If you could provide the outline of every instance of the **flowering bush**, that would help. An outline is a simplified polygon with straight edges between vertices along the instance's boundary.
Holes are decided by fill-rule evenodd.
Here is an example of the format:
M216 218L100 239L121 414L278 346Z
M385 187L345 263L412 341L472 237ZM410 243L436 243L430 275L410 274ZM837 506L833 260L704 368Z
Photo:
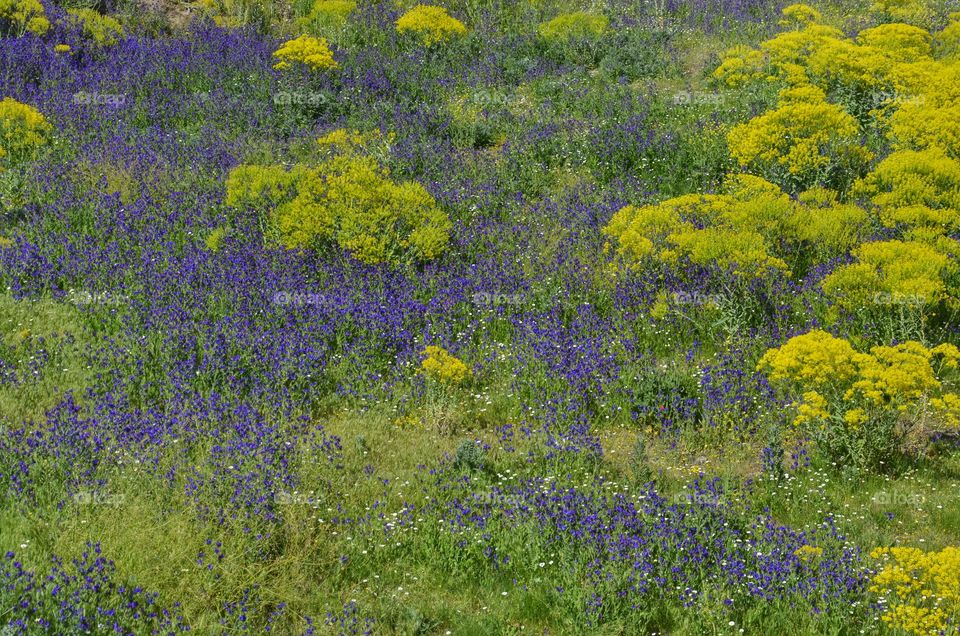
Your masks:
M448 384L459 384L472 377L472 372L466 364L441 347L435 346L428 346L421 352L425 358L421 364L421 371L430 377Z
M325 70L336 69L338 65L333 56L326 39L306 35L302 35L286 42L272 55L279 60L274 66L275 69L284 69L289 68L295 64L302 64L314 70Z
M779 348L770 350L760 359L757 368L766 372L771 379L803 397L794 404L797 414L793 422L813 438L831 460L851 462L862 467L881 467L899 454L902 441L918 426L930 398L937 399L936 406L948 411L955 394L947 388L954 383L960 351L949 343L930 349L913 340L894 346L875 346L867 353L857 352L849 342L819 330L815 330L791 339Z
M398 33L410 33L417 37L424 45L431 46L452 40L466 34L467 30L463 23L449 15L446 9L437 6L423 5L417 5L408 11L395 22Z
M346 24L348 17L356 8L356 3L352 0L316 0L307 15L299 19L299 23L305 27L309 27L322 32L328 29L340 29Z
M931 246L920 242L892 240L866 243L855 249L853 253L858 262L840 267L824 279L822 285L824 292L839 304L849 309L860 309L871 304L883 304L882 299L889 298L911 299L918 306L931 305L952 296L953 290L947 287L946 278L957 270L956 265L950 257Z
M273 224L281 242L288 248L303 248L331 241L361 261L372 264L387 261L430 260L442 253L448 242L451 223L432 197L418 182L392 182L387 171L372 157L358 152L356 143L366 138L361 135L336 131L318 140L320 144L335 154L314 168L298 165L288 171L280 166L240 166L231 171L227 181L226 204L234 206L264 206L271 210Z
M540 37L549 42L556 43L562 43L572 40L586 40L595 39L603 35L607 28L609 21L605 16L580 11L572 13L562 14L545 23L539 24L538 31Z
M876 208L882 223L889 228L903 223L909 227L926 226L936 228L944 234L960 227L960 162L947 156L939 147L934 146L921 151L905 150L894 152L877 165L866 177L854 184L853 194L858 197L868 198Z
M949 546L942 550L926 552L915 548L901 547L876 548L870 556L881 561L882 568L872 579L870 591L880 596L884 610L881 618L889 627L919 636L946 633L951 626L960 622L960 548Z
M814 184L841 184L859 171L871 158L870 152L861 146L857 121L840 107L826 102L824 93L812 87L782 91L780 106L732 129L727 136L731 154L742 167L762 175L788 189L802 189Z
M102 14L92 9L68 9L67 12L73 21L81 26L86 37L90 38L94 43L100 46L111 46L117 43L124 33L121 25L116 19Z
M748 276L759 276L771 268L787 271L786 263L769 253L767 241L757 232L737 222L736 216L731 211L739 201L728 195L688 195L665 201L659 204L641 207L627 206L618 211L602 232L616 241L618 255L631 267L641 265L651 257L669 263L682 257L700 265L715 265L723 269L733 269L736 273ZM698 219L713 221L715 225L699 228L691 222Z
M31 158L39 147L45 144L48 140L52 131L52 126L37 109L8 97L0 101L0 161L14 164Z
M0 26L3 32L17 36L21 36L28 32L38 35L43 35L50 29L50 23L45 14L44 8L39 0L0 0Z

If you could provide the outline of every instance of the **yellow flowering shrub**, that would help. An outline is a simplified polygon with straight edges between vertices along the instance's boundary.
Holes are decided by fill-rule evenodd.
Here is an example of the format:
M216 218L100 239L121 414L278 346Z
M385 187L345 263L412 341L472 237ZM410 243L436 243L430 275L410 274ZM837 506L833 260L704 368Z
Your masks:
M960 55L960 12L956 12L949 15L950 21L946 27L935 35L934 40L936 46L944 56L949 57Z
M538 26L538 34L546 41L556 43L562 43L572 40L584 40L595 39L601 36L606 32L609 22L606 16L582 11L559 15L551 20Z
M845 384L851 382L859 374L859 356L850 343L821 330L815 330L792 338L780 348L768 350L758 363L758 369L766 370L771 380L794 382L806 387L822 388L835 383Z
M841 306L850 309L859 309L872 304L883 304L898 299L922 306L931 305L946 299L949 293L945 280L947 276L956 271L956 265L951 258L933 247L919 242L891 240L866 243L853 250L858 262L839 267L822 281L822 287L825 293Z
M859 33L856 39L861 46L874 48L899 61L913 62L920 58L930 58L932 54L932 43L933 37L928 31L915 26L899 23L891 23L863 30Z
M32 158L38 148L48 141L53 129L51 125L38 110L11 98L7 97L0 101L0 161L13 164Z
M338 65L333 56L326 39L306 35L302 35L286 42L272 55L279 60L274 66L275 69L284 69L289 68L295 64L302 64L314 70L325 70L336 69Z
M340 29L345 25L349 16L356 9L356 3L352 0L316 0L307 15L299 19L301 26L314 28L322 31L328 29Z
M307 167L298 165L289 170L281 166L240 165L229 172L226 184L225 204L232 207L271 207L295 193L297 184L304 176Z
M931 12L922 0L875 0L870 8L870 12L879 20L885 22L894 22L923 25L930 20Z
M370 156L359 151L352 143L362 141L366 136L336 130L318 141L333 154L314 168L298 165L288 171L281 166L238 166L228 175L225 203L232 206L250 206L267 208L280 242L288 248L304 248L331 242L349 252L358 260L366 263L397 262L409 260L430 260L440 255L448 245L451 226L449 219L422 185L415 182L396 182L390 179L389 171Z
M791 339L779 348L768 350L758 363L757 369L766 373L772 381L801 396L794 406L796 410L794 425L803 428L832 459L850 461L862 466L878 466L898 452L900 442L920 420L927 398L945 421L949 421L954 392L947 390L956 380L956 368L949 365L960 354L951 343L930 349L915 340L892 346L875 346L867 353L857 351L849 342L818 329Z
M915 548L899 547L878 548L871 552L871 557L880 561L882 568L872 579L869 591L881 597L885 609L881 617L884 623L891 628L919 636L944 633L950 623L954 625L960 620L960 548L949 546L942 550L926 552Z
M773 251L782 244L795 247L794 253L812 250L817 257L825 259L843 254L856 244L862 230L869 222L869 213L856 205L838 203L836 192L822 188L806 191L795 202L775 184L755 175L737 174L726 178L721 194L691 194L669 199L657 204L638 207L628 205L618 211L602 231L615 243L617 256L628 266L640 266L652 260L672 262L681 257L702 265L715 264L743 275L758 276L772 269L789 274L790 266Z
M943 148L951 157L960 158L960 103L948 106L936 106L920 100L915 100L901 106L890 118L890 136L896 148L918 149Z
M117 43L124 34L122 26L116 19L102 14L92 9L68 9L67 13L72 20L82 26L84 35L100 46L111 46Z
M795 551L794 550L794 555L806 562L814 560L823 555L823 548L808 545L804 545Z
M472 371L466 364L439 346L427 346L421 353L425 358L421 364L421 372L434 379L449 384L460 384L472 377Z
M758 173L781 185L807 186L831 180L835 171L856 172L871 159L870 152L860 145L858 122L840 107L825 101L825 96L816 89L788 90L783 93L780 106L733 128L728 134L728 144L732 157L744 168L751 172Z
M467 30L465 24L448 14L447 10L441 7L421 4L412 8L400 17L396 22L396 28L399 33L410 33L417 37L423 44L430 46L449 41L466 34Z
M640 265L649 258L671 263L681 256L699 265L716 265L723 269L732 269L735 273L748 276L759 276L771 268L787 271L786 263L769 253L767 241L756 231L737 225L739 212L732 212L739 200L729 195L685 195L656 204L641 207L627 206L618 211L603 230L604 234L616 241L618 255L630 266ZM718 223L700 228L691 223L691 219Z
M782 11L782 19L778 21L778 25L782 27L793 28L801 28L813 23L817 23L822 20L822 16L820 12L806 4L799 3L786 6Z
M755 81L764 80L767 76L766 61L762 52L746 45L739 45L725 51L718 67L713 72L713 78L723 84L731 88L738 88Z
M906 223L912 226L928 226L937 227L944 232L957 228L960 212L960 162L950 157L939 147L934 146L920 151L906 150L894 152L878 164L874 170L854 185L853 192L855 196L869 199L877 209L881 222L890 228L898 223Z
M37 35L43 35L49 30L51 25L45 14L44 8L39 0L0 0L0 31L17 36L21 36L28 32Z
M207 249L212 252L217 253L222 247L227 233L223 227L215 229L208 234L204 242Z

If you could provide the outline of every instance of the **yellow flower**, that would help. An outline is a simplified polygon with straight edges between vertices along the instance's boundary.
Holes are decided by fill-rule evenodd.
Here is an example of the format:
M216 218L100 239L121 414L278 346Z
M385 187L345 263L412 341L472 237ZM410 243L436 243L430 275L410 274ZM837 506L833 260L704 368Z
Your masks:
M288 171L281 166L238 166L228 175L226 202L230 206L266 207L281 241L287 248L305 248L331 241L361 261L372 264L387 261L430 260L440 255L448 244L451 224L446 214L421 184L414 182L395 182L389 178L389 172L372 157L362 154L348 144L346 151L329 158L314 168L299 165ZM334 147L339 142L348 142L350 134L345 131L335 131L319 140L323 144Z
M794 551L794 555L801 559L803 562L808 562L823 555L823 548L807 545L805 545Z
M71 49L70 45L66 44L58 44L54 46L54 51L58 53L65 53L70 51Z
M272 55L280 60L274 65L275 69L286 69L297 63L301 63L315 70L328 70L337 68L338 64L334 59L326 39L302 35L297 38L287 41Z
M451 384L459 384L472 377L472 372L467 365L444 349L437 346L427 346L422 353L425 357L421 364L421 371L434 379Z
M873 577L869 591L884 598L886 610L880 618L889 626L918 636L941 633L947 628L948 620L955 622L960 614L960 548L949 546L939 552L925 552L918 549L901 547L877 548L871 553L872 557L881 561L883 568Z
M788 90L781 94L781 103L779 107L733 128L727 136L731 154L741 166L768 176L773 180L784 171L802 183L814 183L833 166L857 165L866 163L871 157L870 153L860 145L858 122L840 107L825 101L821 92L812 87Z
M21 36L28 32L38 35L43 35L48 31L51 25L45 14L44 8L39 0L0 0L0 22L6 22L12 26L14 36Z
M430 46L442 43L464 35L468 32L463 23L449 15L446 9L441 7L421 4L414 7L401 16L396 22L397 33L411 33L418 37L423 44Z
M13 163L32 158L38 148L47 142L53 129L40 112L32 107L8 97L0 101L0 159L6 159Z
M608 27L609 20L605 16L581 11L572 13L562 14L545 23L539 24L538 31L539 36L548 42L565 42L576 39L594 39L603 35Z
M100 46L111 46L117 43L123 36L123 29L120 23L112 17L103 15L92 9L68 9L67 13L73 21L81 26L84 34Z

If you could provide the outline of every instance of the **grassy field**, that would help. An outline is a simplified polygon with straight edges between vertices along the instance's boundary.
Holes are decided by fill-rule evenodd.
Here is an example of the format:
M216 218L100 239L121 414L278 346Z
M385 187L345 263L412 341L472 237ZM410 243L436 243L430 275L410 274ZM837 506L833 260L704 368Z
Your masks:
M892 0L806 5L724 0L566 2L451 0L441 6L340 0L65 1L9 0L0 10L0 634L771 634L959 634L960 621L960 8L946 1Z

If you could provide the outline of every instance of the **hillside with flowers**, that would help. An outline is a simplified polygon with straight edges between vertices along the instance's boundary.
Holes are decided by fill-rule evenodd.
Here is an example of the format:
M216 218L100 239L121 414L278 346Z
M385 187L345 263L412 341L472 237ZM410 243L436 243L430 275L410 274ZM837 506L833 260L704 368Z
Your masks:
M960 6L953 0L855 0L795 4L755 0L449 0L437 6L402 0L0 0L0 635L177 634L629 635L654 634L960 635Z

